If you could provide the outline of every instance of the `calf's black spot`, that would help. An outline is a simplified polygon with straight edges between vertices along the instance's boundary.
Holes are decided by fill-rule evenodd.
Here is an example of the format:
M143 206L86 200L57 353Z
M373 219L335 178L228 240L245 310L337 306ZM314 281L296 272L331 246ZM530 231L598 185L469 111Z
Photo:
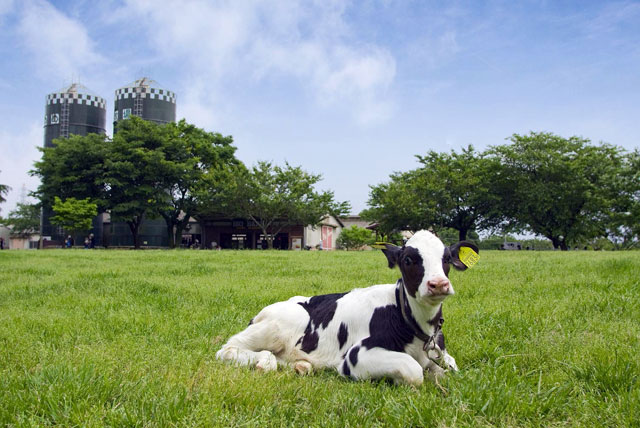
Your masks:
M370 336L362 341L362 345L368 349L378 347L392 351L403 352L406 345L412 342L414 338L414 333L403 319L398 306L394 305L388 305L383 307L379 307L374 310L369 326Z
M439 331L436 337L436 342L437 344L443 352L445 349L445 338L443 333L441 332L443 331Z
M341 323L339 329L337 337L338 338L339 346L339 350L343 347L347 340L348 336L348 330L347 326L343 323Z
M301 350L305 352L309 353L317 349L318 345L319 336L317 331L321 328L325 329L333 318L337 307L337 301L347 293L337 293L311 297L307 302L298 302L307 312L310 318L303 337L298 340L297 344L301 344Z
M355 367L357 365L358 359L358 354L360 347L358 346L355 347L350 350L349 355L349 360L351 363L351 365Z
M312 332L309 327L309 325L305 331L305 335L297 342L301 342L301 350L307 353L309 353L318 348L318 344L319 338L317 331L313 330Z
M306 302L299 302L298 304L302 306L309 314L310 320L315 326L315 328L322 326L323 329L327 327L329 323L333 318L337 305L337 300L344 296L347 293L337 293L333 294L321 295L312 297Z
M342 371L343 375L348 376L350 376L350 369L346 360L344 360L342 367Z
M418 250L412 247L405 247L401 255L399 264L403 280L407 290L407 293L413 297L416 297L416 293L424 276L424 272L423 260Z

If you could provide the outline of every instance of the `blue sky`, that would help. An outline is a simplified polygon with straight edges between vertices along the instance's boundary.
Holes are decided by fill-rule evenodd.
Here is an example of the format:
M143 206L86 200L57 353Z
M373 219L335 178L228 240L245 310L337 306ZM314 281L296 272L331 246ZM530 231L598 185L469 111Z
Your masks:
M5 216L20 199L23 187L33 191L39 182L26 174L40 154L35 147L43 145L42 121L46 95L77 80L107 100L107 124L112 122L114 90L144 75L177 93L177 115L200 127L234 137L238 157L250 166L258 160L285 161L323 175L320 187L334 190L338 200L350 200L355 214L366 207L369 185L385 181L392 172L416 168L415 155L432 150L447 151L471 144L480 149L503 142L511 134L545 130L565 136L577 135L634 149L640 134L640 1L498 1L476 2L438 1L203 1L190 0L84 1L0 0L0 164L0 182L13 188L0 210Z

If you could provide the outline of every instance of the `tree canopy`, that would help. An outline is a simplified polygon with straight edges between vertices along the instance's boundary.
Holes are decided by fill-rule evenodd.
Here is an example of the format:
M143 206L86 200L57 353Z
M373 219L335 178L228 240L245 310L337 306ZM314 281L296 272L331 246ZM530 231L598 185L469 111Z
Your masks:
M164 153L163 167L166 171L163 186L168 196L167 204L161 205L157 210L158 214L164 218L166 222L170 247L174 247L180 242L182 234L191 217L199 214L221 203L221 196L229 191L227 184L232 181L231 176L235 170L240 168L241 163L235 156L236 148L232 145L233 137L205 131L182 120L180 122L167 124L167 136L162 149Z
M294 167L286 163L284 167L277 166L269 162L261 161L250 170L237 174L235 188L229 195L231 199L227 205L233 215L251 219L259 226L266 238L269 248L273 248L273 238L285 227L296 224L311 225L318 224L327 214L338 216L348 213L350 207L347 202L335 203L333 192L329 191L316 191L314 187L321 179L321 175L308 173L300 167Z
M469 232L476 231L530 232L547 237L555 248L566 250L571 245L582 245L598 238L606 237L622 246L628 246L637 244L640 213L640 155L638 151L627 153L620 147L602 143L594 146L588 139L577 137L564 138L550 133L532 132L526 135L513 134L509 139L510 143L496 146L478 154L471 145L460 152L442 153L431 151L425 156L417 156L420 167L406 172L392 174L388 182L371 187L367 209L361 213L368 220L377 222L382 231L453 228L458 231L459 239L465 239Z
M38 204L18 203L14 210L10 211L6 219L4 219L4 225L11 227L11 234L16 236L25 237L35 233L38 233L40 229L40 207Z
M496 146L490 150L489 154L500 162L503 179L502 210L512 218L512 225L521 230L530 230L551 240L555 248L567 249L570 244L606 235L606 229L611 220L609 215L615 208L619 193L618 179L623 162L623 154L620 148L608 144L592 145L588 139L577 137L564 138L550 133L532 132L527 135L514 134L510 139L511 144Z
M370 208L362 213L363 217L378 222L381 229L386 232L403 229L415 230L432 228L436 230L451 228L458 231L460 240L464 240L469 232L478 229L487 229L498 225L503 217L496 204L500 197L494 184L493 177L497 162L478 153L471 145L459 152L452 151L448 153L429 152L424 156L417 155L421 167L404 173L393 174L388 183L372 186L368 203Z
M364 246L373 244L375 241L375 237L372 231L368 229L354 225L350 226L352 227L342 229L337 241L339 246L347 250L361 250Z
M54 147L41 147L37 148L42 152L42 158L34 164L34 169L29 173L40 178L40 185L33 193L40 201L43 206L52 207L56 196L64 200L70 197L80 199L89 198L97 204L99 212L105 212L109 207L109 194L104 177L105 171L104 166L107 157L110 142L106 135L92 133L85 136L72 135L68 138L53 140Z
M56 197L52 208L55 213L50 219L52 224L63 227L67 232L72 233L89 230L92 224L92 219L98 214L97 209L97 204L92 202L88 199L79 200L72 197L63 201L58 197Z
M207 209L213 202L211 196L221 192L222 184L231 181L229 169L239 167L240 163L235 157L235 149L232 138L207 132L183 121L161 125L135 117L118 122L118 132L110 139L103 135L93 134L54 140L54 147L41 149L43 156L36 164L32 174L41 177L41 184L35 193L45 206L53 206L56 197L62 198L89 199L97 204L99 212L109 212L113 220L127 222L131 231L135 247L140 248L139 231L146 217L161 217L165 219L170 246L175 246L190 218L201 209Z

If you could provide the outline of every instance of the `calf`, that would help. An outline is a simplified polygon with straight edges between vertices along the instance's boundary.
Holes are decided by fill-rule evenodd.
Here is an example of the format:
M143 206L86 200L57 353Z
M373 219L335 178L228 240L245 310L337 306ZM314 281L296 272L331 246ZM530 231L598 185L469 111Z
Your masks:
M387 257L389 267L399 266L402 277L394 284L377 285L344 293L306 297L298 296L268 306L261 310L245 330L233 336L215 355L218 359L242 365L250 365L265 371L276 369L278 364L292 365L298 373L307 374L314 368L335 368L342 375L356 379L373 379L387 377L398 383L422 385L425 368L431 377L442 375L444 371L442 367L457 370L455 360L446 352L442 330L442 302L455 292L447 276L451 266L462 271L468 267L460 260L460 249L466 247L478 252L477 246L465 241L446 247L434 234L421 230L411 237L403 247L388 245L382 250Z

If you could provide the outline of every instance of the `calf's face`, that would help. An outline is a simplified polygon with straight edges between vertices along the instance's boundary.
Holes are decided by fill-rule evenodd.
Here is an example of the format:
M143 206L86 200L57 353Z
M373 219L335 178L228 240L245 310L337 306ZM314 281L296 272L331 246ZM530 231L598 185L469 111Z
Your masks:
M447 277L451 266L459 270L464 270L468 267L459 259L459 250L463 247L469 247L477 253L479 249L473 244L466 241L459 242L449 247L445 247L438 237L427 231L419 231L410 238L403 247L386 244L386 248L382 250L388 259L389 267L392 268L397 265L401 271L404 284L409 295L414 298L428 304L438 304L448 296L454 294L453 287Z

